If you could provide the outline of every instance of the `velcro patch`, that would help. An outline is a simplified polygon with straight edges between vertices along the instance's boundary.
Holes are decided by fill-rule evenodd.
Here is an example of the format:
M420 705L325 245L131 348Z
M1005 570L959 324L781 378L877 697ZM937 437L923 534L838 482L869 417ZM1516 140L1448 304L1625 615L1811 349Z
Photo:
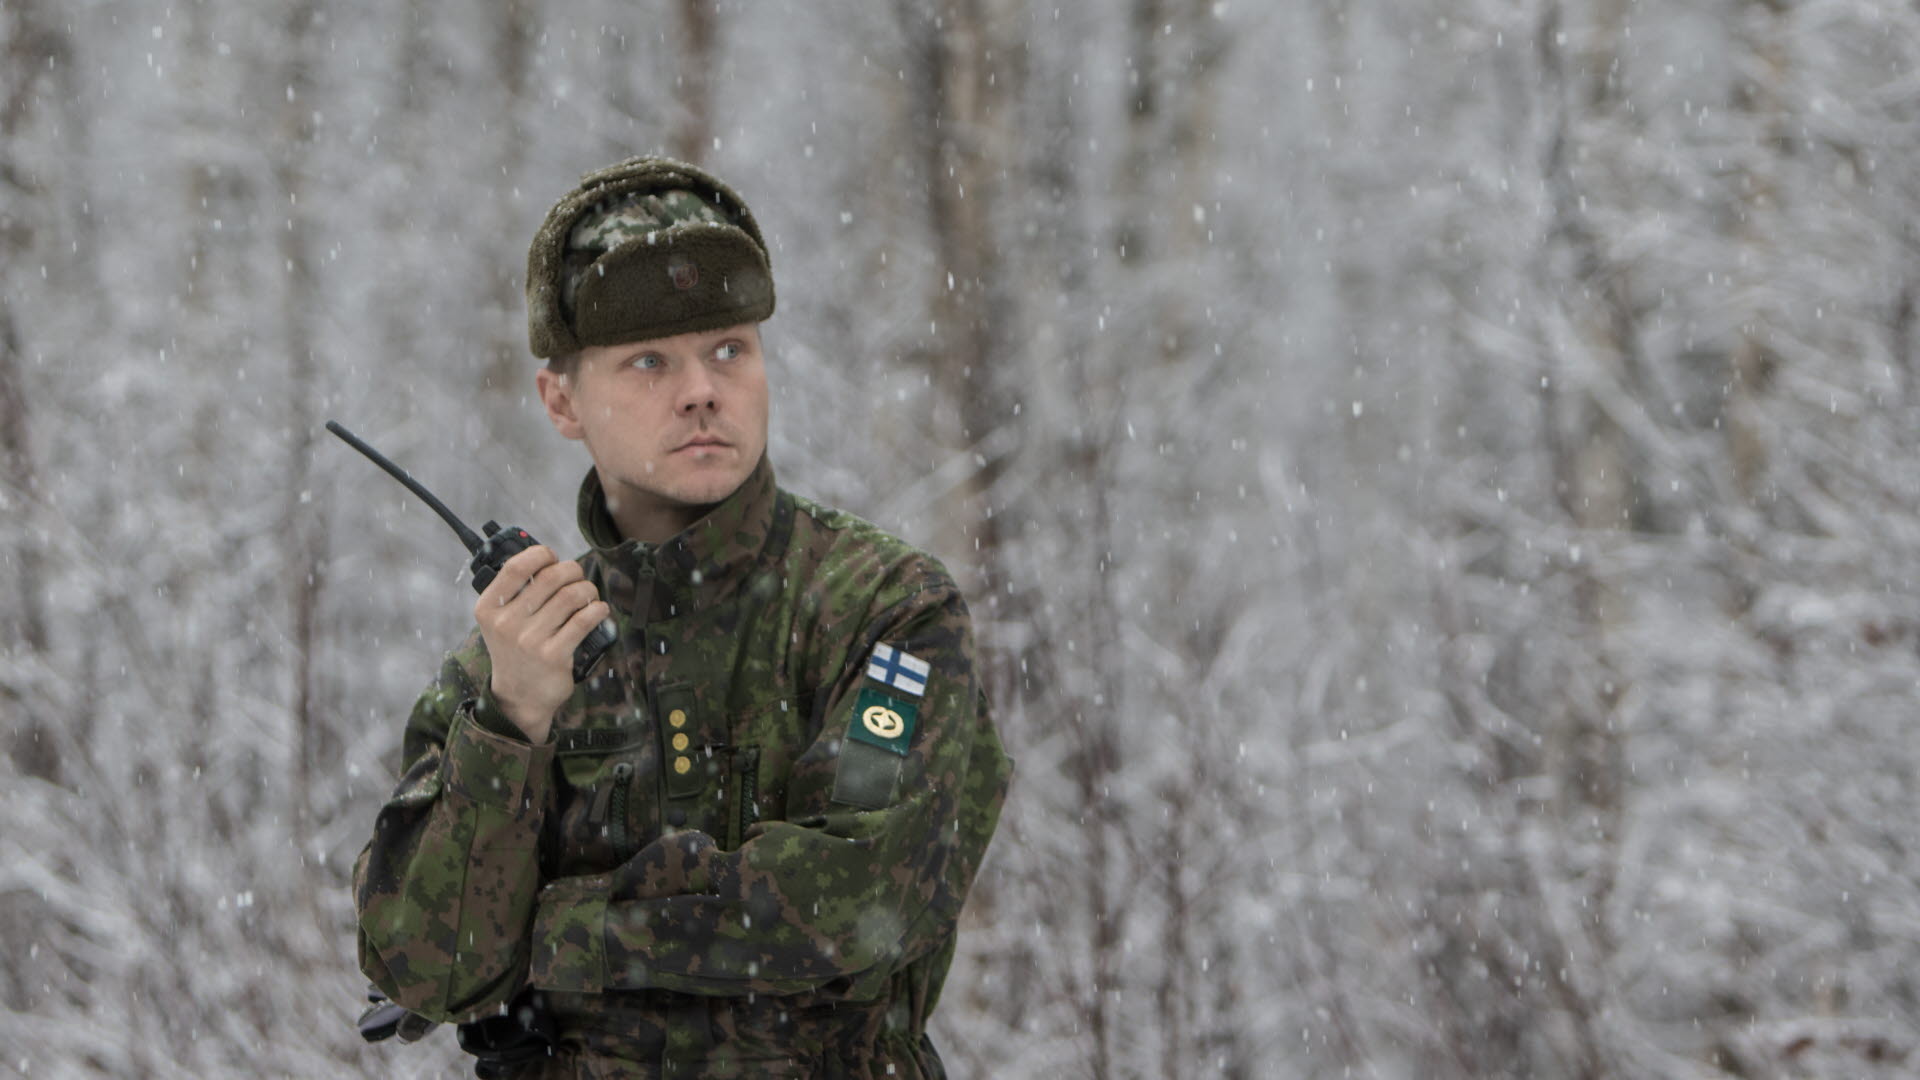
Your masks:
M917 720L918 709L915 704L869 687L863 687L855 700L849 720L848 738L903 756L907 755Z

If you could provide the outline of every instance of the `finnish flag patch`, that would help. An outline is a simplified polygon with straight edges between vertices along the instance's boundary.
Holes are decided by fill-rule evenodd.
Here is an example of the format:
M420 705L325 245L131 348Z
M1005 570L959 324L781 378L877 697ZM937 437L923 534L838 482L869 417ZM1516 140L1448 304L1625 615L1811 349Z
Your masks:
M924 696L930 667L929 663L910 654L886 644L876 644L868 663L866 675L886 686L914 696Z

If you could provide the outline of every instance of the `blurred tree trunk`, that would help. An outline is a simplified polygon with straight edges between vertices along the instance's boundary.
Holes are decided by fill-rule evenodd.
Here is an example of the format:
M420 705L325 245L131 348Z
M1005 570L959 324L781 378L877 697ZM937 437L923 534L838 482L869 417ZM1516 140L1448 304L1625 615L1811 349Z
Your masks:
M1156 282L1179 283L1192 277L1174 272L1206 258L1219 148L1210 135L1216 131L1220 77L1231 52L1231 36L1214 0L1131 0L1128 27L1126 145L1113 186L1119 211L1113 227L1113 250L1125 268L1150 272ZM1199 358L1188 297L1182 288L1154 288L1146 291L1155 297L1150 339L1165 363Z
M225 230L226 221L243 219L236 211L249 187L217 144L201 143L196 154L181 154L178 163L186 178L180 216L189 232L178 277L181 284L181 336L189 340L220 340L232 331L221 325L220 293L233 279L233 234ZM193 417L174 483L182 498L195 505L220 505L224 493L215 490L236 447L225 442L234 434L223 419L231 403L220 394L194 393L186 407ZM214 14L207 3L195 3L183 12L189 28L181 45L182 127L218 127L225 88L215 84ZM212 549L176 559L163 586L171 596L190 597L209 580L244 559L251 538L239 530L223 530ZM235 677L224 657L213 651L199 650L186 656L179 681L190 684L190 715L209 718L218 710L222 691ZM235 822L218 799L208 803L214 833L223 844L236 841ZM208 740L195 740L185 749L192 768L204 772L216 755ZM228 620L237 633L247 620L237 614Z
M1017 126L1027 77L1061 79L1051 104L1071 115L1071 70L1045 69L1019 39L1025 20L1014 5L982 0L901 0L895 7L907 52L905 69L931 241L928 329L922 349L934 390L935 467L961 455L964 476L937 504L933 547L947 555L977 606L992 610L994 621L1024 630L1023 655L1008 653L987 674L995 693L1048 724L1035 738L1065 738L1051 811L1074 822L1076 843L1057 851L1043 839L1056 828L1040 810L1015 811L1006 831L1016 834L1028 814L1041 834L1032 865L1010 871L1054 886L987 900L986 905L1027 912L1042 925L1072 928L1074 962L1054 968L1061 993L1070 1000L1085 1064L1076 1074L1104 1078L1138 1075L1122 1047L1137 1033L1123 1030L1128 879L1140 880L1129 860L1124 807L1112 788L1122 761L1119 733L1125 706L1109 665L1118 662L1109 487L1116 390L1100 367L1104 354L1084 321L1057 327L1058 346L1030 355L1023 339L1026 316L1052 317L1054 309L1021 307L1019 253L1030 258L1031 297L1062 289L1081 302L1092 287L1070 218L1101 198L1102 187L1075 165L1081 146L1056 142L1058 131ZM1053 151L1031 155L1048 191L1046 203L1065 208L1052 250L1022 242L1010 251L999 243L1019 222L1034 222L1033 202L1000 202L1003 178L1017 175L1025 138ZM1028 591L1011 593L1003 586L1010 560L1000 522L1057 521L1073 538L1055 562L1043 548L1027 558ZM1013 394L1000 389L1009 374L1034 384L1057 377L1080 411L1069 424L1048 424L1042 394ZM995 501L994 488L1015 452L1050 463L1016 503ZM1024 356L1053 374L1004 372L1006 360ZM1025 981L1016 967L999 976ZM1079 49L1050 43L1070 56Z
M1201 440L1191 437L1192 418L1181 407L1223 359L1200 342L1197 296L1212 264L1208 216L1217 171L1216 146L1210 139L1229 42L1215 5L1205 0L1133 0L1128 23L1128 84L1123 98L1125 146L1112 186L1115 198L1114 253L1119 264L1112 291L1140 316L1118 319L1119 330L1100 352L1113 371L1135 371L1149 358L1157 362L1152 384L1166 399L1143 411L1125 407L1126 421L1147 428L1149 445L1184 446L1199 459ZM1151 967L1135 962L1133 978L1155 1002L1160 1075L1175 1076L1187 1070L1205 1042L1233 1037L1222 1029L1204 1030L1200 1013L1202 957L1214 953L1213 934L1234 932L1208 917L1203 905L1217 879L1205 870L1217 849L1196 841L1210 830L1199 818L1215 813L1231 788L1209 768L1210 738L1200 737L1185 744L1186 761L1168 770L1157 784L1166 840L1140 853L1147 864L1123 867L1122 876L1159 885L1155 903L1161 943ZM1112 722L1182 710L1213 659L1199 619L1146 629L1179 658L1179 675L1114 681ZM1220 568L1198 554L1201 543L1155 551L1154 607L1179 611L1196 575L1218 574ZM1123 491L1129 483L1124 446L1102 462L1098 491ZM1128 511L1102 499L1102 530L1109 554L1127 525ZM1113 574L1101 574L1094 587L1106 593L1099 621L1118 620L1124 607ZM1117 664L1125 643L1113 639L1095 654ZM1117 384L1119 402L1130 402L1140 384L1128 379Z
M948 453L971 455L973 468L941 504L934 548L945 553L971 594L985 594L994 587L987 571L999 546L999 531L986 495L1003 463L980 450L1005 420L994 382L1002 335L1015 319L995 235L997 181L1009 164L1011 101L1018 91L1010 58L1017 46L1004 38L1010 21L1000 0L899 0L896 9L908 50L912 121L916 132L933 244L934 273L929 304L932 328L926 354L935 388L938 444Z
M678 51L679 66L676 82L678 90L678 106L671 143L672 155L696 165L704 161L711 147L715 129L713 106L715 66L718 60L718 14L715 0L680 0L678 5L682 46Z
M315 265L314 219L317 207L306 189L315 134L316 84L314 51L320 13L316 0L299 0L289 11L285 25L285 101L279 114L274 175L286 217L278 245L285 275L281 292L281 334L288 365L284 407L288 440L285 456L282 525L284 587L288 590L289 704L294 729L291 810L296 840L304 846L309 828L314 772L317 759L333 760L330 731L317 714L315 660L325 542L323 524L312 505L310 468L318 416L317 404L316 307L323 302Z
M47 565L35 524L42 495L32 445L29 400L22 360L22 338L10 288L0 288L0 510L12 523L5 560L12 572L11 586L0 593L15 600L0 606L0 636L9 651L24 650L31 667L50 659L50 630L44 590ZM7 62L0 66L0 274L22 266L35 242L35 210L46 196L37 177L29 176L14 152L42 96L42 82L56 66L70 61L67 39L45 22L38 0L17 0L0 13L0 54ZM20 724L9 733L12 757L21 773L57 783L62 772L54 731L38 705L22 703ZM18 701L16 688L0 684L0 697Z
M1126 209L1113 224L1112 250L1124 266L1139 266L1147 260L1150 227L1158 211L1148 196L1151 189L1151 172L1160 148L1158 134L1161 88L1159 39L1165 19L1162 9L1167 0L1130 0L1128 26L1126 117L1126 146L1114 185L1117 204ZM1150 215L1144 219L1133 216L1144 210Z
M1739 41L1754 56L1748 77L1736 81L1731 105L1753 125L1753 135L1776 152L1749 160L1747 167L1740 169L1734 231L1742 269L1777 265L1766 234L1767 225L1781 207L1783 197L1772 171L1782 169L1794 153L1795 127L1799 122L1785 102L1793 87L1787 38L1793 32L1784 8L1775 0L1752 0L1739 6L1750 15ZM1738 498L1753 507L1762 502L1762 485L1767 469L1767 438L1763 402L1770 389L1780 360L1765 341L1779 325L1768 304L1753 303L1740 321L1737 339L1727 358L1725 415L1728 470ZM1871 159L1875 148L1848 146L1855 160Z
M1618 712L1629 678L1617 644L1629 607L1616 580L1625 536L1632 529L1638 456L1610 403L1624 390L1638 400L1645 397L1639 306L1631 267L1615 261L1586 207L1615 193L1588 192L1589 175L1577 163L1594 140L1629 124L1616 74L1628 11L1619 3L1602 3L1584 34L1588 45L1577 52L1567 45L1565 16L1557 4L1547 7L1535 38L1553 117L1544 169L1551 216L1544 255L1564 260L1562 272L1581 286L1578 299L1569 291L1565 302L1571 332L1564 348L1546 350L1549 366L1541 381L1542 425L1556 496L1574 537L1566 559L1578 616L1561 655L1547 659L1560 695L1539 715L1546 739L1539 768L1554 779L1555 810L1544 851L1530 841L1522 815L1512 818L1510 836L1514 891L1532 898L1534 932L1551 1001L1568 1020L1561 1064L1570 1075L1594 1080L1619 1073L1605 1019L1612 945L1605 916L1620 839L1625 771Z
M422 0L408 0L396 8L398 42L392 52L393 66L383 88L378 150L385 156L403 158L403 170L409 174L428 175L433 144L417 135L431 127L427 86L433 58L429 33L436 8ZM425 338L419 320L428 316L418 304L390 303L378 306L380 333L377 348L380 356L391 358L424 355ZM408 202L398 199L383 199L372 208L371 226L383 236L402 236L415 225ZM391 455L401 452L397 448L387 450Z
M496 208L492 219L504 223L518 221L515 179L522 174L529 139L524 129L533 53L540 35L542 13L539 0L511 0L501 5L491 64L485 78L499 89L497 120L501 127L492 179ZM535 376L526 346L524 292L524 246L529 236L503 238L497 243L501 258L482 270L491 282L490 316L484 338L491 342L491 363L485 382L494 389L502 411L521 412ZM526 430L518 425L502 425L495 430Z

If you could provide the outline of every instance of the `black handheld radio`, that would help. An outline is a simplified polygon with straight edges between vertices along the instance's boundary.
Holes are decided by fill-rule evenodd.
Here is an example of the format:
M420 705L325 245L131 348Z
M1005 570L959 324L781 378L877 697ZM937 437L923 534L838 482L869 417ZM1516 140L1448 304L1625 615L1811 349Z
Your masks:
M539 543L526 530L514 527L503 528L490 519L483 526L484 538L476 534L438 499L406 472L337 422L328 420L325 427L376 464L423 500L454 530L473 556L470 566L475 592L483 592L505 562L519 552ZM616 641L617 629L611 619L606 619L593 629L575 650L572 666L573 681L582 681L598 659Z

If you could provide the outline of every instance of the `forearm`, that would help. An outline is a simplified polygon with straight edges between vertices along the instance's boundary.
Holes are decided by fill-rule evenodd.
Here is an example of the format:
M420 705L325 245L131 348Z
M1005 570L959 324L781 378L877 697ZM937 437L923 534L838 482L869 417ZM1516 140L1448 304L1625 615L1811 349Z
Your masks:
M457 1020L488 1012L511 996L524 980L530 922L539 885L538 841L552 746L535 746L475 723L473 704L467 704L451 726L445 745L419 757L399 790L380 812L373 836L355 868L361 966L370 979L396 1002L436 1020Z
M722 852L703 834L686 834L652 845L618 873L553 881L541 894L532 935L531 981L542 988L590 991L651 988L721 997L751 993L793 993L869 976L882 980L896 965L923 950L914 933L950 924L950 919L928 918L938 892L937 874L901 874L900 867L917 863L932 869L945 859L931 850L906 859L887 838L846 819L881 815L836 815L834 826L770 823L737 852Z

